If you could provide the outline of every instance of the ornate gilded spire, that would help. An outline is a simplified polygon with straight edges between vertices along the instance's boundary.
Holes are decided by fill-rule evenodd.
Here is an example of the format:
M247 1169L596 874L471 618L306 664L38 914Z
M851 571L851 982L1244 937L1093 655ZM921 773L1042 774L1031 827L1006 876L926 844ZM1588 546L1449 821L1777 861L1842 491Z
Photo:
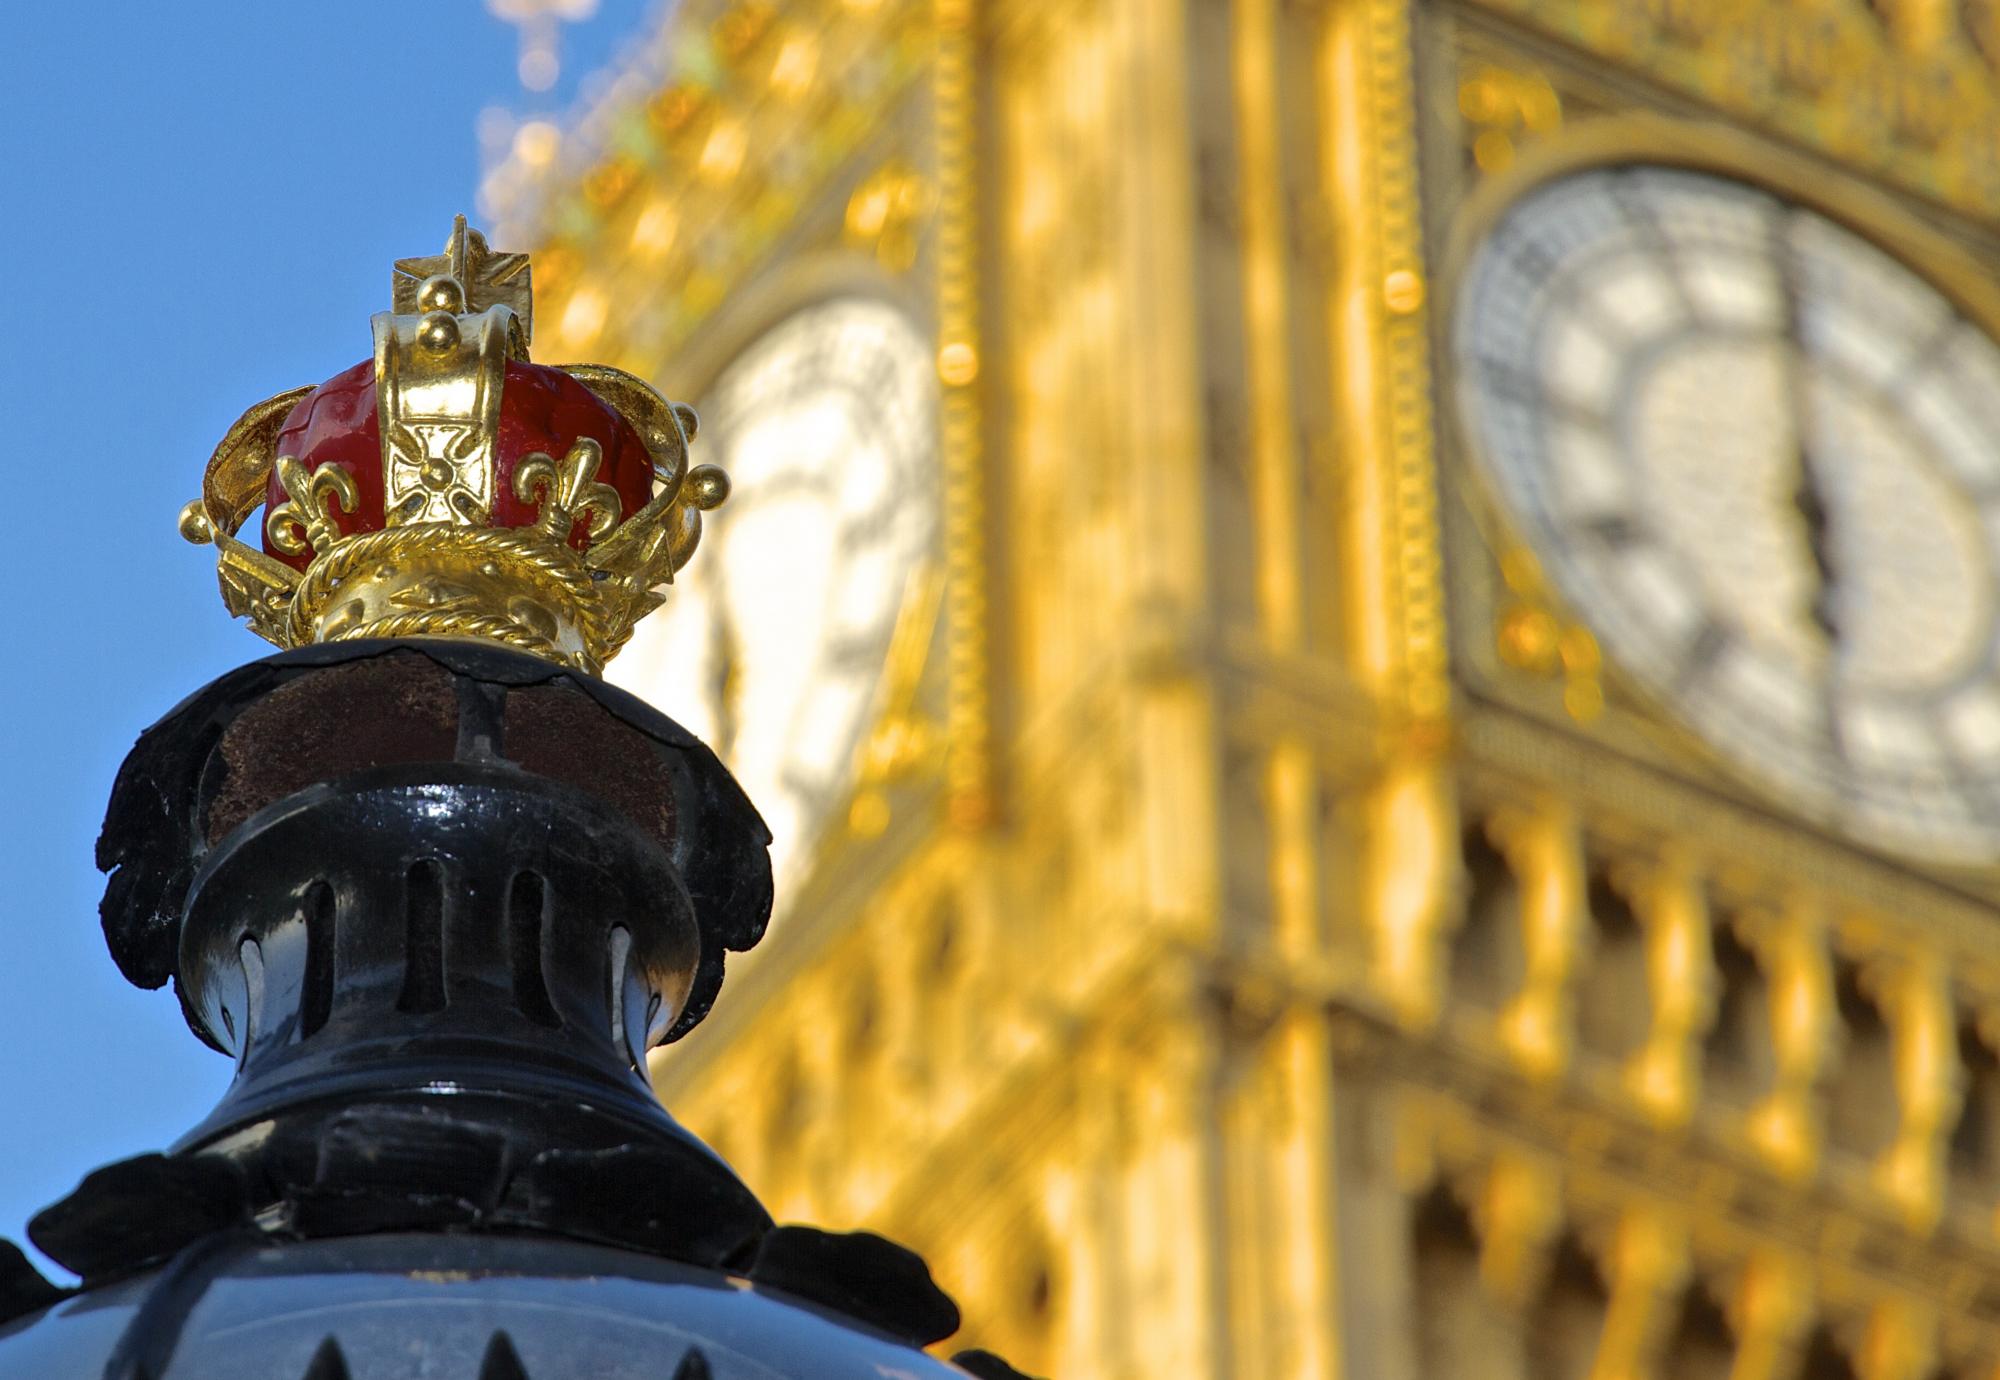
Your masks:
M596 673L663 597L654 591L686 563L700 538L701 513L723 502L729 485L720 469L688 466L696 415L630 374L602 365L541 366L528 361L533 303L528 255L495 251L459 216L442 254L396 262L390 311L374 316L374 356L314 388L295 389L254 406L230 428L208 463L201 497L182 510L182 535L217 547L225 606L279 647L367 637L445 636L494 641ZM258 545L237 539L238 530L259 507L266 512Z

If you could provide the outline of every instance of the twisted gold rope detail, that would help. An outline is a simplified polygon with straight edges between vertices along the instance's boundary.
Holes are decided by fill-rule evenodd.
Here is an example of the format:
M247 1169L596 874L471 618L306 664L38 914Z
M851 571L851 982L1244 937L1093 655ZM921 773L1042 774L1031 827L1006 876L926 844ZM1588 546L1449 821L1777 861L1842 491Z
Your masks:
M585 645L585 669L596 670L620 639L615 612L608 608L589 569L565 542L544 540L533 528L472 528L442 522L381 529L344 539L313 562L292 598L286 629L292 646L315 642L314 624L343 584L381 562L435 565L443 553L468 562L493 562L503 571L539 586L562 605L562 613L576 625ZM419 633L489 637L546 656L570 660L544 638L503 615L430 610L387 616L341 633L338 640Z
M461 613L447 610L428 610L391 615L336 633L329 641L416 636L459 636L494 641L549 659L565 662L595 675L600 665L586 654L568 654L547 639L502 615Z
M415 555L433 559L442 551L489 559L503 557L526 567L526 573L543 575L548 586L581 599L588 597L593 582L580 557L564 543L542 541L531 529L474 527L450 523L426 523L380 529L346 538L312 564L295 594L295 607L311 607L314 616L333 589L371 563Z

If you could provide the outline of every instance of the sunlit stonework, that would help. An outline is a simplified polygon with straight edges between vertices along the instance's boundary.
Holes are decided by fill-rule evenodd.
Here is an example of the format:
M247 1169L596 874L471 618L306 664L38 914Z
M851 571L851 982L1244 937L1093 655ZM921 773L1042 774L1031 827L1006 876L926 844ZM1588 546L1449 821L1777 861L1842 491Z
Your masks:
M254 406L229 430L207 466L202 493L182 514L182 534L217 546L223 601L262 636L282 647L367 637L454 636L494 641L596 672L623 644L700 540L701 512L722 503L729 485L720 469L688 466L696 415L627 373L601 365L539 366L528 361L533 301L527 255L491 251L461 216L442 255L397 262L391 311L374 317L374 358L315 388L298 388ZM265 508L261 549L237 538L244 520Z
M1297 0L1198 5L1126 0L684 0L573 127L536 126L486 192L554 280L545 315L564 342L705 398L830 300L901 312L932 355L937 582L912 579L859 730L743 739L744 760L824 766L786 918L814 960L771 954L732 1010L656 1069L656 1084L785 1211L881 1224L948 1255L986 1336L1049 1375L1272 1380L1974 1380L2000 1368L1999 731L1992 727L1992 383L2000 22L1985 0ZM823 665L803 637L733 648L694 600L668 635L722 650L701 682L675 654L622 660L625 683L706 703L815 704ZM1794 248L1803 264L1791 321L1772 270ZM1670 311L1649 318L1634 278L1668 284ZM765 393L781 428L809 389ZM1590 194L1632 172L1636 207ZM1770 733L1772 696L1812 708ZM1687 636L1711 622L1730 634L1723 656Z

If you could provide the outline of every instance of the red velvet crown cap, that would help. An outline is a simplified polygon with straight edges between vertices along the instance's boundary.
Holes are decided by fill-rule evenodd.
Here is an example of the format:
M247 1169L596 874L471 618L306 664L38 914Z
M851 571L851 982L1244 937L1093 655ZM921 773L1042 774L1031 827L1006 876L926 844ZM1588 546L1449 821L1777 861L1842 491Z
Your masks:
M538 452L560 460L580 437L595 440L603 450L597 478L619 493L623 519L639 511L652 497L653 460L633 426L587 387L560 369L510 359L506 365L494 454L491 523L498 528L533 523L538 509L516 498L512 481L518 463ZM275 452L297 458L309 472L329 463L345 469L354 480L359 498L357 511L334 519L344 535L376 530L384 525L383 461L373 362L368 359L326 381L301 400L285 417ZM263 532L264 552L298 571L307 569L316 552L289 555L274 549L267 529ZM288 498L274 470L266 488L267 506L283 503ZM578 521L569 541L580 552L590 545L585 522Z

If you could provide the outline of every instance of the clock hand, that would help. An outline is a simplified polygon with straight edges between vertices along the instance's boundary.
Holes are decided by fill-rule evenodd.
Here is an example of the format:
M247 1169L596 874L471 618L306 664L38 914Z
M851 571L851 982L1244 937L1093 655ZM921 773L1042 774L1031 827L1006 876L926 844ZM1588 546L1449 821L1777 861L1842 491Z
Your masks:
M1819 651L1823 726L1829 746L1845 756L1837 710L1841 641L1838 569L1835 560L1836 525L1825 458L1816 447L1805 340L1800 268L1796 250L1787 231L1787 213L1781 208L1774 210L1770 229L1774 266L1781 297L1783 335L1780 344L1792 448L1790 503L1801 523L1812 573L1806 609Z
M1837 571L1833 560L1832 517L1825 495L1823 472L1809 448L1802 444L1797 449L1797 479L1790 501L1802 522L1815 577L1809 608L1810 617L1830 653L1840 637L1837 598Z
M1786 408L1790 419L1792 492L1789 499L1802 524L1814 577L1806 610L1829 654L1839 638L1835 567L1833 557L1833 520L1825 468L1815 447L1804 344L1804 324L1798 260L1786 230L1784 210L1774 209L1770 231L1775 274L1780 291L1783 332L1780 342Z

